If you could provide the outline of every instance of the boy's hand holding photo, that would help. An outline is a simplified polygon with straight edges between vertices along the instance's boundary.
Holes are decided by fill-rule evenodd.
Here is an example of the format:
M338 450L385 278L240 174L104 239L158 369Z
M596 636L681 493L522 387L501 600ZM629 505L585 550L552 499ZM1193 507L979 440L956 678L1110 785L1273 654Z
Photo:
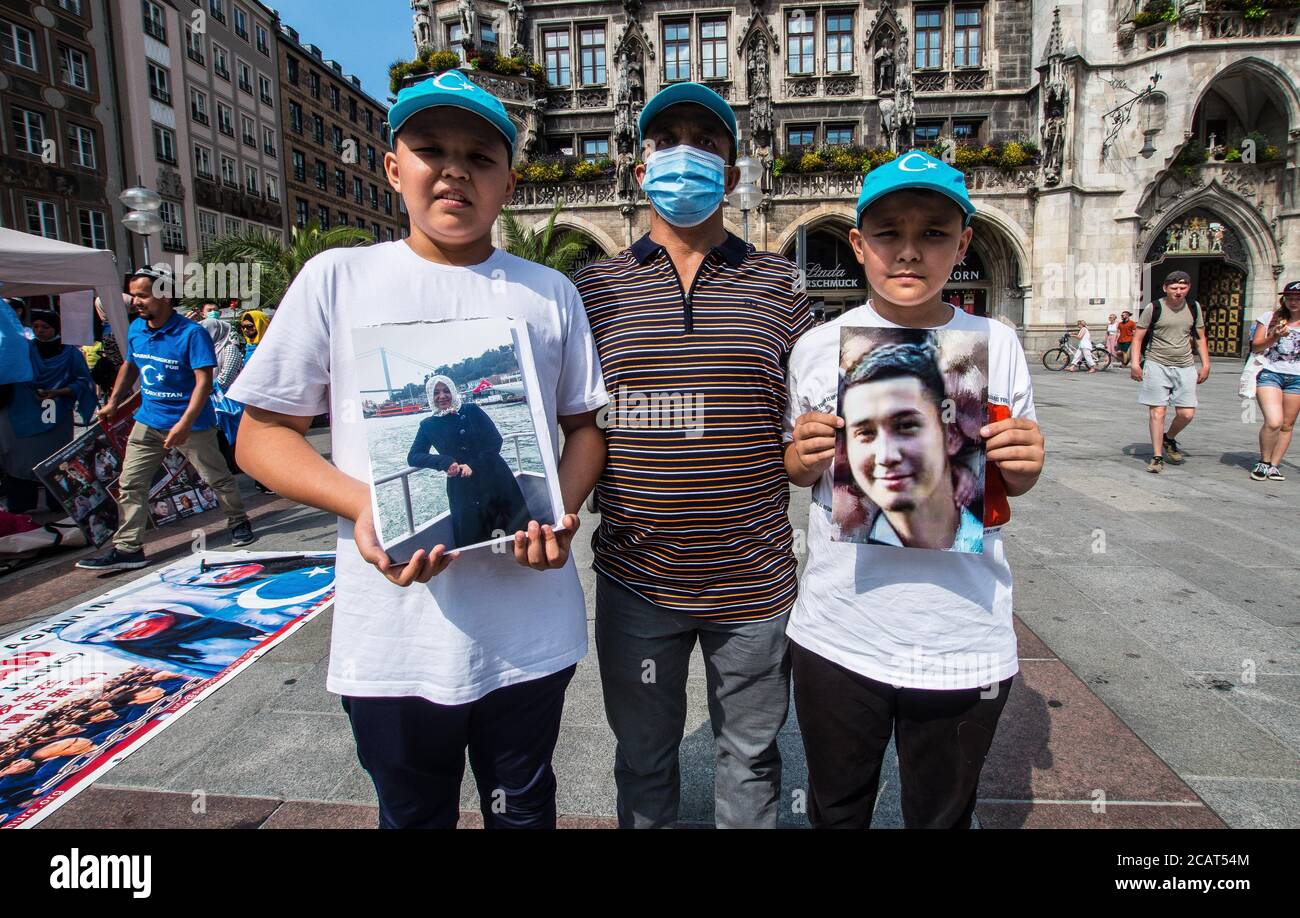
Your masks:
M1007 496L1018 496L1027 492L1037 480L1043 468L1045 452L1045 440L1036 421L1023 417L1013 417L984 426L980 433L986 440L986 461L996 463L1005 483Z
M837 431L845 425L843 419L835 415L808 411L797 419L793 433L793 438L785 453L786 469L792 483L799 487L807 487L819 479L830 466L835 456Z

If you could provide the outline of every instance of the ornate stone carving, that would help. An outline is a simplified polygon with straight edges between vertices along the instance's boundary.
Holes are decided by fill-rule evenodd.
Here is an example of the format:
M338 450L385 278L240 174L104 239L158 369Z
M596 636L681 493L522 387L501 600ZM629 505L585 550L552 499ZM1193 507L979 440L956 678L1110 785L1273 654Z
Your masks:
M858 76L827 76L823 82L823 93L828 96L846 96L855 95L858 91Z
M526 26L527 16L522 0L509 0L507 8L507 18L510 25L510 33L511 39L510 52L511 56L520 56L526 51L528 34Z
M1068 115L1069 79L1065 69L1059 7L1057 7L1046 51L1046 72L1043 84L1043 101L1041 135L1041 168L1044 186L1055 186L1060 182L1063 169L1065 141Z
M959 91L982 91L986 89L988 75L987 71L954 71L954 90Z
M412 0L411 5L413 13L413 39L417 56L426 49L432 47L434 43L434 36L432 25L431 5L430 0Z

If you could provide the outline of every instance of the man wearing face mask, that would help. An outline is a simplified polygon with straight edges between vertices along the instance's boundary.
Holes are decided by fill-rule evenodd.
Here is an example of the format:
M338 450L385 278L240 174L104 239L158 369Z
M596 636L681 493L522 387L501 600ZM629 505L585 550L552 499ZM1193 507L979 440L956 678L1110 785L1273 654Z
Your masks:
M698 83L676 83L649 100L638 119L644 159L635 174L652 206L649 233L612 259L589 265L575 276L597 344L611 404L607 419L608 463L596 490L602 521L593 538L594 566L598 573L595 631L606 711L617 740L615 771L620 826L669 827L677 821L680 792L678 753L685 722L688 665L697 639L701 647L716 753L715 816L718 827L773 827L777 820L781 781L777 735L787 716L790 674L784 625L796 591L792 530L787 519L788 483L781 460L786 360L798 336L812 324L808 304L792 262L742 241L723 227L723 197L738 184L736 117L722 97Z

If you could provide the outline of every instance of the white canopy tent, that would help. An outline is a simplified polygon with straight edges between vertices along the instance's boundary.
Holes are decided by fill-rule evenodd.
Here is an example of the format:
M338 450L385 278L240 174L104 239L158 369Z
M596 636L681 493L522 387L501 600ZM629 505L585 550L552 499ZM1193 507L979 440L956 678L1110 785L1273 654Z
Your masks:
M5 298L63 294L91 290L100 298L107 320L123 343L128 320L122 297L123 276L118 270L115 257L111 251L90 248L0 227L0 295ZM93 343L89 331L93 326L93 316L71 316L65 311L70 303L75 303L74 308L93 311L93 304L83 299L68 299L62 303L65 344L80 345Z

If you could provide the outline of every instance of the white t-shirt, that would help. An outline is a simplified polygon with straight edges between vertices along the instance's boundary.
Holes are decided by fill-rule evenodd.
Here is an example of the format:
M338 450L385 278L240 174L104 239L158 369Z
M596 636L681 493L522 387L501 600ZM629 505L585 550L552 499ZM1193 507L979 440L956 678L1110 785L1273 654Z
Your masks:
M497 249L485 263L465 267L445 266L421 258L402 241L329 251L311 259L289 288L258 349L259 358L244 369L229 395L239 402L290 415L313 416L331 410L333 463L362 482L371 480L366 439L359 409L351 337L352 327L385 323L504 316L525 319L553 444L559 443L555 417L591 411L607 403L599 360L579 293L565 276ZM443 705L470 703L496 688L552 674L582 659L587 649L585 603L572 556L562 569L539 573L518 564L512 554L483 549L466 552L426 585L394 586L357 553L349 520L339 519L337 585L327 690L351 696L419 696Z
M925 689L960 689L984 686L1008 678L1019 669L1012 617L1012 579L999 529L985 530L983 554L898 548L891 546L832 541L832 472L829 468L813 487L808 534L808 558L786 633L797 644L860 675L894 685ZM836 413L841 327L899 327L879 316L868 303L806 333L794 348L789 365L785 440L791 440L796 418L809 411ZM1031 381L1016 332L1004 324L955 309L944 329L989 332L988 402L1008 406L1011 416L1035 419Z

